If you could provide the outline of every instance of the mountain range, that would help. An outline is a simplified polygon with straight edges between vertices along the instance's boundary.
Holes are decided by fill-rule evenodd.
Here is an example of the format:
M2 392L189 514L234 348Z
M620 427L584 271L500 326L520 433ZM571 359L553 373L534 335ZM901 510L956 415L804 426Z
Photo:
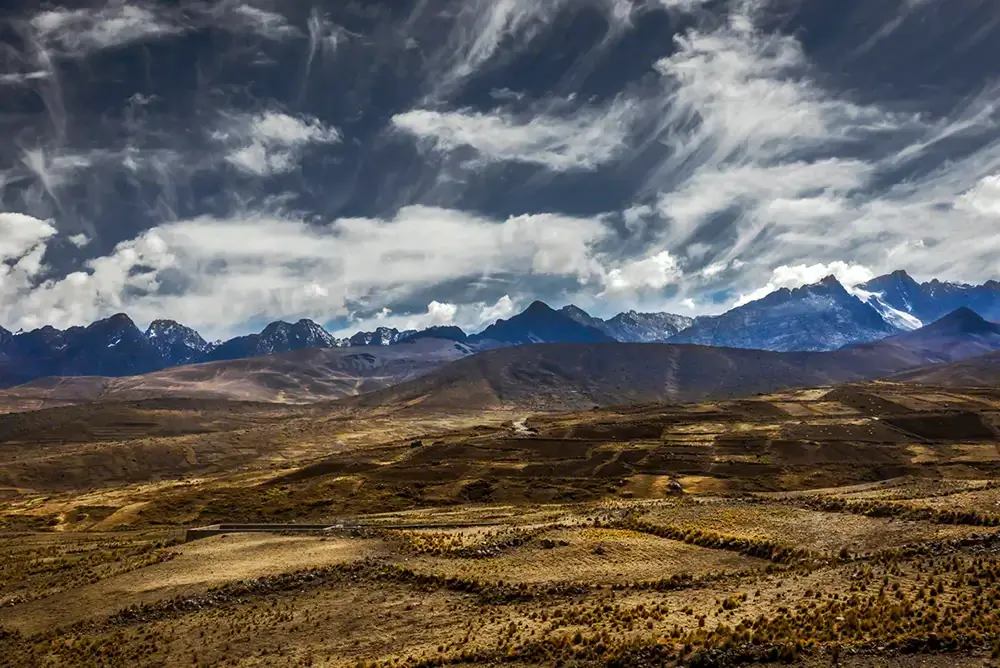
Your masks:
M94 401L179 400L231 400L297 404L342 400L341 409L441 411L495 409L563 410L601 405L722 399L791 388L884 378L915 382L943 374L957 384L995 377L996 365L992 358L1000 349L1000 324L988 322L965 306L926 326L872 342L850 345L834 351L781 352L684 344L618 342L539 303L491 330L492 339L460 342L436 337L419 338L402 345L302 349L284 354L193 364L127 377L83 376L41 378L0 392L0 412L32 410ZM557 336L577 338L577 342L510 344L509 338L526 330L528 339ZM551 330L568 322L571 329Z
M349 399L352 404L370 408L384 405L419 406L421 410L467 408L519 408L537 410L579 409L605 405L657 402L685 402L736 397L800 387L822 386L887 377L907 370L966 360L971 364L1000 350L1000 325L986 321L964 306L927 326L870 343L854 345L831 351L784 352L679 344L586 343L505 347L462 358L419 378Z
M738 306L720 315L693 318L667 313L624 312L604 321L571 304L556 311L540 301L532 303L525 311L470 335L454 325L404 331L383 327L339 340L312 320L270 322L261 332L210 344L196 330L171 320L155 320L143 333L127 315L121 313L85 326L59 330L50 326L14 334L0 327L0 387L7 387L49 376L132 376L189 364L244 359L314 348L326 349L365 346L393 346L431 338L467 343L473 351L535 343L670 343L776 351L826 351L883 339L918 328L964 306L987 320L1000 320L1000 281L971 285L933 281L921 283L899 270L848 289L832 276L801 288L776 290L763 298Z

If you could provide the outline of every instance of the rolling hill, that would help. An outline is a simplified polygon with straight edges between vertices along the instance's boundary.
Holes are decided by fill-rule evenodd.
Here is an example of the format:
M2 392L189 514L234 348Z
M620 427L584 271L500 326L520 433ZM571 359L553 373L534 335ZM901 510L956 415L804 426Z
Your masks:
M339 398L382 388L412 379L472 353L472 348L456 342L437 339L421 339L412 343L389 347L377 346L342 348L311 348L278 355L206 363L177 367L142 375L123 377L105 377L97 376L44 378L0 392L0 411L29 410L101 400L128 401L161 397L297 403L305 403Z
M796 387L826 385L885 377L915 367L960 360L991 350L1000 350L1000 326L989 323L967 309L961 309L931 325L878 342L827 352L780 352L674 344L544 344L495 349L453 363L415 380L351 399L362 406L391 405L417 406L427 409L485 408L512 406L539 409L565 409L604 405L655 402L684 402L735 397Z
M1000 351L948 364L939 364L907 371L896 375L892 379L900 382L951 387L995 386L1000 385Z

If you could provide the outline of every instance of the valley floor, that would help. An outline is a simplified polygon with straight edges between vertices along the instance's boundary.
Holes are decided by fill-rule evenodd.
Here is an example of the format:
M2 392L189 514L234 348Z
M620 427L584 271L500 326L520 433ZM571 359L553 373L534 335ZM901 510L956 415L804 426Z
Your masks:
M873 384L799 391L712 404L636 407L541 415L507 412L437 415L406 407L394 411L342 414L316 408L277 409L262 405L114 405L0 417L0 543L0 663L15 666L234 666L631 665L773 663L865 666L979 666L1000 656L1000 454L996 445L1000 392ZM333 528L299 533L228 533L185 542L185 528L214 522L290 522L330 524Z

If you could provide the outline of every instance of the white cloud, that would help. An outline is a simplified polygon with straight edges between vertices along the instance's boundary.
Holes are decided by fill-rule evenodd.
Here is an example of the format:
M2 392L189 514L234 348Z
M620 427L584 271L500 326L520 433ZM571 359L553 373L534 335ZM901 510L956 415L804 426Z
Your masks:
M77 248L82 248L88 245L91 241L89 237L85 234L79 233L81 234L72 235L67 237L67 241Z
M619 266L609 270L603 279L605 288L602 295L615 295L619 296L659 290L676 283L682 278L682 272L677 260L669 251L664 250L643 258L626 262Z
M29 82L47 79L52 73L42 70L35 71L14 73L4 73L0 74L0 85L22 85Z
M501 111L486 113L463 111L442 112L429 110L414 110L393 116L392 122L395 127L412 135L436 150L449 152L464 148L473 150L486 162L508 161L541 165L555 171L590 170L617 157L624 149L630 121L635 110L632 104L626 101L617 101L604 109L580 111L565 117L543 115L520 119Z
M51 154L40 148L25 150L22 156L22 162L29 172L34 175L47 192L52 194L62 186L73 179L76 174L92 166L93 160L89 157L81 154L63 153Z
M567 276L584 281L600 270L593 258L595 244L608 233L600 219L580 219L548 214L517 216L500 222L457 211L424 207L406 207L391 220L344 218L319 226L286 217L266 216L226 219L203 218L168 223L119 245L112 254L89 261L82 271L32 287L22 284L0 303L12 325L28 328L45 322L60 326L86 323L115 311L128 311L139 323L167 315L215 334L228 334L228 329L254 317L308 317L321 320L346 314L346 303L378 297L384 304L394 302L449 280L498 274ZM428 309L427 322L474 324L477 317L490 317L510 304L502 300L491 307L480 303L467 314L442 302Z
M486 325L495 323L498 319L507 319L517 312L518 304L508 295L503 295L494 305L482 305L477 316L476 321L476 325Z
M338 130L326 126L316 118L298 117L279 112L270 111L262 113L228 119L227 127L216 132L212 137L229 148L225 159L239 170L252 175L261 176L291 171L296 168L303 151L310 145L338 143L341 138Z
M9 212L0 212L0 267L6 262L12 260L18 260L31 250L56 234L56 230L51 222L38 219L24 214Z
M110 2L100 9L58 9L41 12L33 17L30 22L38 42L46 48L54 49L63 55L78 57L100 50L120 47L133 43L177 34L184 31L184 27L153 8L134 3Z
M236 32L253 33L262 37L276 41L298 36L302 33L290 24L284 15L247 4L222 3L215 12L218 27Z
M584 9L599 12L606 19L609 34L618 34L630 25L636 4L632 0L465 0L457 5L458 9L446 34L440 35L441 26L434 21L443 13L439 4L429 3L420 6L423 13L432 17L429 23L434 27L432 53L428 67L428 74L433 90L431 97L440 98L451 93L465 82L495 63L526 48L560 24L558 19L562 13ZM418 14L411 18L411 23L422 17Z
M956 204L957 208L977 214L996 218L1000 218L1000 174L985 176L972 188L961 196Z
M779 289L787 288L792 289L815 283L828 276L832 275L848 289L870 280L876 276L868 267L841 261L835 261L828 264L818 263L810 265L803 264L788 266L780 266L774 269L767 285L748 294L741 295L733 306L741 306L747 303L758 300Z
M428 326L443 326L453 324L458 308L455 304L432 301L428 306Z
M748 164L701 169L695 173L679 188L660 196L657 207L662 215L671 221L670 238L673 243L684 242L713 215L740 206L748 223L757 215L761 222L782 225L798 225L802 216L814 216L819 212L828 211L832 204L822 196L827 193L843 196L864 185L874 168L859 160L828 159L812 163L798 162L770 165Z
M653 136L668 149L657 168L652 170L638 201L656 203L656 218L648 220L646 230L660 230L654 244L701 264L680 285L680 298L697 298L703 289L736 288L743 303L779 286L801 284L803 280L770 276L772 267L822 266L833 257L880 274L902 267L920 276L979 281L1000 274L998 213L1000 209L1000 157L1000 91L992 85L947 118L855 102L850 94L820 85L816 70L795 36L760 32L755 24L756 14L766 3L750 0L730 4L730 18L720 25L710 21L676 40L676 51L656 64L664 88L656 102L643 101L643 119L659 114L659 127ZM929 171L935 157L948 153L948 161ZM735 261L754 261L737 268Z
M517 304L506 294L494 303L476 302L464 304L444 303L432 300L425 312L410 314L394 314L389 308L383 308L375 317L354 320L350 325L335 334L341 337L347 337L358 331L372 331L378 327L394 328L400 331L419 330L435 326L457 326L467 333L473 333L501 318L508 318L517 311Z
M676 11L689 13L701 8L704 5L711 1L709 0L657 0L659 5L668 10L672 10Z

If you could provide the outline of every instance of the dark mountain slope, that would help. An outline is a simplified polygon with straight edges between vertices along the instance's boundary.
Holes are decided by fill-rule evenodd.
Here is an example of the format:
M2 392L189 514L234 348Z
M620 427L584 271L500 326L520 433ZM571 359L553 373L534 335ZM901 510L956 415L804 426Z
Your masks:
M918 384L951 387L981 387L986 386L995 387L1000 385L1000 351L956 362L944 364L938 364L907 371L893 376L891 380Z
M989 281L981 285L971 285L934 280L920 284L904 271L897 271L876 278L858 287L866 291L878 294L882 302L900 311L910 314L925 323L932 322L961 307L969 308L988 320L1000 320L1000 282Z
M688 328L671 338L668 342L780 351L806 350L811 351L833 350L852 343L876 340L898 333L898 329L885 321L876 309L853 296L831 275L818 283L791 290L785 289L778 290L761 299L735 308L719 316L698 319Z
M564 313L555 311L541 301L536 301L521 313L506 320L499 320L480 333L469 337L469 342L495 342L508 345L549 342L580 343L614 342L615 339L596 328L581 323Z
M472 353L471 349L460 343L435 339L424 339L412 343L389 347L379 346L343 348L310 348L279 355L206 363L177 367L143 375L123 377L45 378L5 390L0 390L0 411L26 410L101 400L127 401L162 397L300 403L334 399L379 389L416 378Z
M681 402L749 395L794 387L824 385L883 377L934 362L960 360L985 348L1000 349L1000 337L991 333L996 326L963 310L927 327L881 342L826 352L781 352L671 344L541 344L491 350L456 362L414 381L354 399L364 406L414 404L423 408L446 409L510 406L555 409L660 401Z
M1000 324L988 322L970 308L962 307L955 311L920 329L890 337L877 342L852 346L851 349L885 354L894 349L903 350L926 359L929 364L945 362L977 356L1000 349Z

